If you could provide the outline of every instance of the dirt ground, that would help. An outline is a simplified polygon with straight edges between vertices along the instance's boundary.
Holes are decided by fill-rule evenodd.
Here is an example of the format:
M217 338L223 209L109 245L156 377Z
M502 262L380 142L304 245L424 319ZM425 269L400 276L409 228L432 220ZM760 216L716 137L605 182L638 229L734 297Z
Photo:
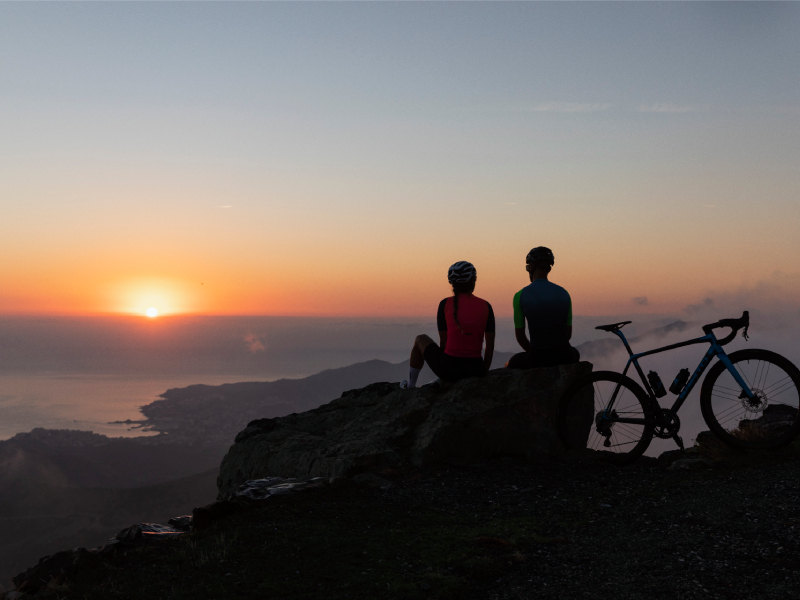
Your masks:
M723 598L749 599L797 597L800 590L800 540L800 481L797 460L753 460L697 471L669 471L652 459L624 469L593 462L528 462L506 459L465 467L444 467L416 473L380 489L350 483L288 497L273 497L263 507L230 517L207 530L133 551L110 566L84 573L72 582L52 586L46 596L54 598L482 598L491 599L575 598L582 599Z

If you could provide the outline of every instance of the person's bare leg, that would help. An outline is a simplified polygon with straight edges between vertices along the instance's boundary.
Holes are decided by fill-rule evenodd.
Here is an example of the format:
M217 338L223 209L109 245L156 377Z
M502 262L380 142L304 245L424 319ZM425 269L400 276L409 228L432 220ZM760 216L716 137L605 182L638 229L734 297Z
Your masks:
M434 340L428 336L423 334L416 337L410 356L410 367L412 368L421 369L424 365L424 351Z
M430 344L435 343L433 339L428 336L423 334L416 337L410 356L409 367L409 377L406 383L409 389L416 387L416 382L420 372L424 365L424 351Z

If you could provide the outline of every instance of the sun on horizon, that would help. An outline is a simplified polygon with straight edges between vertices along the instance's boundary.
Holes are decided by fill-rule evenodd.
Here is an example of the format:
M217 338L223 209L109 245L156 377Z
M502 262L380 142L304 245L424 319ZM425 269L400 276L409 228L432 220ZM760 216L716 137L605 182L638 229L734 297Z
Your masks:
M151 318L158 316L158 309L154 307L149 307L145 312L146 315Z

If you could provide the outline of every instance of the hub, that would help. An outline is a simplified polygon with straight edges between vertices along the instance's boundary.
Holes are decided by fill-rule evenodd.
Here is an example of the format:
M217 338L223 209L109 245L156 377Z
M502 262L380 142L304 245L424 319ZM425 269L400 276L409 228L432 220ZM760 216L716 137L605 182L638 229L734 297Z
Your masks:
M739 397L745 410L752 413L753 412L762 413L769 403L769 401L765 393L761 389L751 388L754 395L754 398L749 398L743 390Z

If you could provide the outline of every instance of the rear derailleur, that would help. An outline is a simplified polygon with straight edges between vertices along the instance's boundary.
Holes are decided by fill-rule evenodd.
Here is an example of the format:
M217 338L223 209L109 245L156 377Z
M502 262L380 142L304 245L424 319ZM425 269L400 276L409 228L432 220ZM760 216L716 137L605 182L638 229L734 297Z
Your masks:
M596 431L604 438L603 447L611 447L611 439L612 432L611 428L614 422L613 419L617 418L618 416L617 412L612 409L607 418L606 415L606 411L602 411L598 412L595 418Z

